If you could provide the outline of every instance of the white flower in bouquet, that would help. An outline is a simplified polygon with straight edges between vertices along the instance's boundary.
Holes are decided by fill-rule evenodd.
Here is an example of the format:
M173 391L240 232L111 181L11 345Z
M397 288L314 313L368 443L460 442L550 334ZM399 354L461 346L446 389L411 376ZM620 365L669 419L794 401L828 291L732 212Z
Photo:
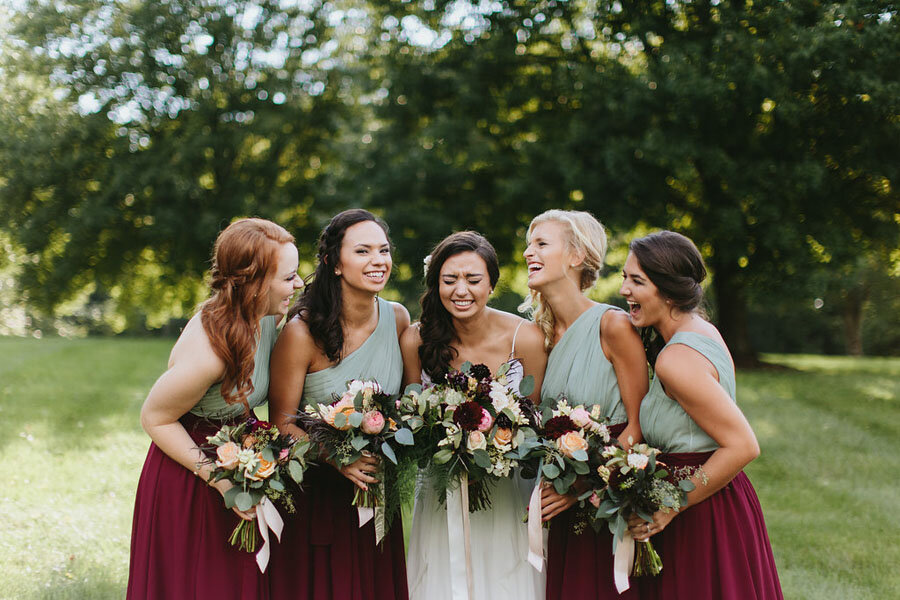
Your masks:
M629 453L627 457L627 464L633 468L637 469L642 470L646 467L649 461L649 457L643 454L635 453Z
M487 448L487 441L485 435L480 431L476 430L469 433L467 440L467 448L470 452L474 452L476 450L483 450Z

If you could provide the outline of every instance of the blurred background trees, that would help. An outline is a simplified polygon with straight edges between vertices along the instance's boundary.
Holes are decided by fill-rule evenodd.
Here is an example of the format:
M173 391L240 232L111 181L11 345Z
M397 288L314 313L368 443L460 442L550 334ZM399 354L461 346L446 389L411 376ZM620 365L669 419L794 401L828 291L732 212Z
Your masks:
M0 54L0 230L7 258L0 260L0 298L17 297L32 327L114 332L156 330L190 313L203 294L201 280L216 233L235 216L256 215L277 220L296 234L306 261L311 260L316 233L333 213L351 206L367 206L387 218L397 249L391 295L413 309L420 285L421 259L438 240L455 229L476 228L492 240L506 265L498 307L513 308L524 290L520 255L529 219L549 207L590 210L610 228L617 249L608 257L610 278L594 294L607 301L631 234L665 227L683 232L699 244L711 268L711 310L739 362L752 365L759 351L900 352L900 193L900 16L891 2L679 1L293 1L19 2L9 9Z

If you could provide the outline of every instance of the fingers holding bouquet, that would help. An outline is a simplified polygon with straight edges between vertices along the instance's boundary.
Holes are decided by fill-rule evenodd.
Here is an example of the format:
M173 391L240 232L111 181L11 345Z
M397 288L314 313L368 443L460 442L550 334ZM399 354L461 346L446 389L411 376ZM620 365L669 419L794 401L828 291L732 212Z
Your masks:
M380 482L374 475L379 471L379 459L370 453L366 452L358 459L352 463L339 467L335 465L341 473L363 491L368 491L368 484L376 484Z
M651 522L633 513L628 519L628 528L633 538L637 541L643 542L649 540L652 536L657 534L664 530L671 521L678 513L678 509L673 507L667 510L660 510L653 513Z

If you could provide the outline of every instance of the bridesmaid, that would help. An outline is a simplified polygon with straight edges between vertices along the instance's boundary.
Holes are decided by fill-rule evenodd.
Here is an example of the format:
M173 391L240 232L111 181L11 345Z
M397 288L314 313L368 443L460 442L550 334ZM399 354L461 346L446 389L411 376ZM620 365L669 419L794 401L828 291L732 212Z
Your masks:
M541 394L544 401L566 397L570 404L599 405L611 424L611 431L625 446L642 438L638 419L640 402L649 387L645 354L641 340L624 312L612 306L593 302L583 294L596 283L603 265L606 249L606 234L601 224L588 212L549 210L534 218L528 230L528 245L524 253L528 268L530 295L523 308L533 308L534 320L543 332L547 347L551 348ZM578 535L573 532L572 523L577 494L559 495L552 486L545 486L542 495L542 520L553 520L548 539L547 599L573 598L636 598L633 588L620 595L614 587L613 577L612 537L606 530L596 533L590 528Z
M267 577L259 572L254 555L231 546L227 540L240 519L254 519L253 511L226 510L222 496L232 485L224 480L208 483L212 466L198 447L223 424L244 418L267 398L270 353L275 342L277 322L286 314L295 290L303 285L297 274L298 254L291 235L280 226L262 219L243 219L228 226L216 239L211 276L212 295L187 324L172 350L166 372L155 382L141 410L141 423L152 440L137 489L133 525L127 599L269 598Z
M507 376L510 385L517 389L524 376L531 375L535 378L535 399L538 395L546 363L542 334L538 328L521 317L487 307L488 299L499 278L499 265L495 250L483 236L470 230L451 234L435 247L426 271L421 322L407 329L401 338L405 383L441 380L451 368L459 368L465 361L484 364L495 373L502 363L511 363ZM527 563L528 549L527 529L522 521L533 480L524 495L518 486L525 481L515 476L500 481L493 489L491 509L470 513L473 598L536 600L544 596L544 577ZM418 486L410 539L409 576L410 597L414 600L437 600L464 597L466 592L464 543L457 531L449 531L447 509L442 507L429 482L421 481Z
M707 273L700 254L691 240L675 232L663 231L632 241L623 272L622 294L629 303L631 317L638 327L657 333L659 344L647 350L656 375L640 409L640 421L647 443L665 452L657 458L672 468L685 467L694 469L695 490L688 494L688 506L680 511L656 512L651 523L634 516L630 521L630 529L636 540L652 539L665 567L659 576L640 578L642 598L707 600L782 599L781 589L760 505L754 489L741 469L759 455L759 447L752 429L735 402L735 371L731 357L718 330L703 317L699 309L703 296L701 285Z
M312 281L293 307L272 356L270 393L272 421L283 431L298 437L306 435L294 422L293 417L304 405L334 402L333 394L342 394L349 379L376 379L387 394L396 394L400 389L403 368L398 336L409 326L409 314L403 306L377 297L388 281L392 269L391 248L385 224L370 212L355 208L336 215L322 232L318 246L318 262ZM359 528L357 510L352 504L354 484L362 489L375 482L376 458L365 457L339 470L325 463L308 471L294 517L287 519L281 544L273 550L270 582L272 597L323 600L399 600L407 598L407 590L402 523L396 518L387 537L376 547L373 521Z

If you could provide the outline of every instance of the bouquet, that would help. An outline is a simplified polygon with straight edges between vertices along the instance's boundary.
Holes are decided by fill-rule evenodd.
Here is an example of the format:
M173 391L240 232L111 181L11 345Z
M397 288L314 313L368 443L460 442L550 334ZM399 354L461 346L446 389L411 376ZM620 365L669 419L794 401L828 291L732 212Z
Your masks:
M678 510L687 504L687 493L696 487L690 479L694 470L689 468L681 469L671 477L664 464L655 459L661 451L646 444L635 444L628 450L612 445L603 450L604 464L597 467L596 471L600 478L601 486L583 494L596 509L591 522L597 530L605 522L614 536L613 547L615 553L627 530L627 518L633 513L648 521L652 521L652 514L658 511ZM632 576L658 575L662 568L662 561L649 540L635 547L634 564L630 572Z
M294 512L294 504L286 485L290 480L300 486L307 463L305 457L310 445L304 441L296 441L288 435L282 435L274 425L251 416L246 421L233 425L224 425L214 436L208 436L209 449L214 450L216 457L210 478L210 482L226 479L234 485L224 495L225 506L230 509L236 507L243 512L257 506L257 523L242 519L234 529L229 539L230 543L244 551L255 552L261 532L268 542L266 527L266 514L269 509L268 500L276 503L289 512ZM269 519L281 522L276 509L273 515L268 511ZM280 527L272 526L273 530L280 536Z
M386 532L391 520L398 512L402 503L398 486L400 458L407 452L403 450L414 445L413 431L408 427L402 426L396 399L385 393L375 380L353 380L348 382L346 391L332 403L306 407L298 416L298 425L306 431L311 442L318 444L331 462L340 468L353 463L364 455L387 459L379 461L378 483L365 491L356 486L353 502L360 510L360 527L372 517L376 517L376 539L380 542Z
M427 468L427 477L433 484L441 503L446 499L447 491L458 487L466 480L468 510L475 511L491 507L490 486L499 479L510 475L512 471L539 443L535 429L538 419L532 403L527 397L534 389L533 376L524 377L517 392L508 390L506 376L511 365L507 362L499 368L495 377L485 365L465 362L459 371L454 370L447 374L444 382L434 384L423 389L419 386L410 386L399 401L401 420L418 433L420 451L416 457L419 465Z

